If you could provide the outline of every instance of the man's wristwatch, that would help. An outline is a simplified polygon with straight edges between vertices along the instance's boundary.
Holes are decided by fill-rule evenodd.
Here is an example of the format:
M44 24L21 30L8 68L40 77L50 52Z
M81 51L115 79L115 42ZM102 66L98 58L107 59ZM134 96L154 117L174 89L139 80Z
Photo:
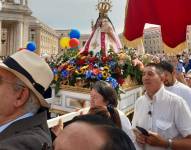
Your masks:
M167 149L170 150L172 150L172 139L168 139L168 145Z

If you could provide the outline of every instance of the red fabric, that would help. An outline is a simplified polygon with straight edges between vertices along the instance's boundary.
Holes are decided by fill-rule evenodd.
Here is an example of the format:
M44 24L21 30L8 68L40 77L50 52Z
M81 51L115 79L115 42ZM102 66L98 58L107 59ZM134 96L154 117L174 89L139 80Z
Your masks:
M105 35L106 37L105 32L101 32L101 44L102 56L106 56L106 45L105 47L106 44L105 37Z
M89 53L88 51L90 44L90 43L95 32L95 29L94 29L91 35L86 44L83 52L84 54L84 52Z
M186 40L186 29L187 25L191 25L191 0L129 0L129 3L127 11L127 15L125 21L124 35L127 39L127 40L131 41L142 36L145 23L156 24L161 25L161 29L163 41L170 47L173 48L175 47Z

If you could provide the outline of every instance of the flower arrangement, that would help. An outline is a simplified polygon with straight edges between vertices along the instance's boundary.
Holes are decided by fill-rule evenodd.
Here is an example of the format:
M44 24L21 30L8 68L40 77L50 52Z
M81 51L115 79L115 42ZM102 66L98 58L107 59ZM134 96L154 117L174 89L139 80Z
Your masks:
M56 57L57 58L53 60L49 63L55 75L53 83L54 84L56 85L56 92L58 92L60 88L61 85L67 85L79 87L88 88L90 87L92 83L98 80L103 80L110 83L113 88L119 93L119 89L125 82L127 77L130 76L134 78L137 81L136 84L140 84L141 82L141 73L140 69L136 66L133 66L131 62L131 58L125 51L121 51L119 54L115 53L111 50L110 49L107 56L103 56L101 52L103 51L101 51L95 54L91 51L87 53L79 53L78 49L74 50L69 50L65 52L61 55Z

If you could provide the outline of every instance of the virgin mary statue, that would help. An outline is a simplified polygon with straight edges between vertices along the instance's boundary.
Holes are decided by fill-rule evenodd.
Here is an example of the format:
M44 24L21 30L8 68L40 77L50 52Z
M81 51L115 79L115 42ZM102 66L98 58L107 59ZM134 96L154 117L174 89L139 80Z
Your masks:
M91 34L89 38L85 44L81 52L86 52L93 51L94 56L95 55L99 52L103 53L102 54L102 56L107 56L109 51L110 50L115 51L113 52L117 53L122 49L122 45L118 36L115 31L114 27L111 21L107 15L107 13L111 7L110 5L112 5L106 0L103 3L103 1L98 4L99 14L99 16L94 26Z

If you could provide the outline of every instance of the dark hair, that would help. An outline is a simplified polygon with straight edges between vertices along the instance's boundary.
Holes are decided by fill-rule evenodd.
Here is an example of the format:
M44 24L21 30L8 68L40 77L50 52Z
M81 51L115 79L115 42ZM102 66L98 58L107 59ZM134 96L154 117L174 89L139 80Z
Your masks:
M144 67L155 67L157 71L157 72L159 75L163 73L164 70L163 69L161 66L161 63L156 63L158 64L154 63L149 63Z
M170 63L166 61L161 61L160 64L161 68L165 71L167 71L171 73L173 73L174 69L174 66Z
M178 60L180 59L181 55L179 54L177 54L176 57Z
M91 88L96 90L99 94L103 96L104 100L105 103L106 101L107 105L111 105L110 104L114 107L117 107L118 103L118 99L117 101L118 97L116 92L110 85L110 84L104 81L100 80L100 81L95 82L92 86Z
M98 129L101 130L102 133L105 133L106 137L106 142L102 148L100 149L103 150L136 150L136 149L133 143L129 137L123 130L116 128L115 128L108 126L99 126Z
M96 130L104 134L106 138L105 143L100 150L135 150L134 144L133 143L127 134L123 131L115 126L112 122L105 118L97 115L86 114L88 115L82 115L74 117L74 118L65 124L64 123L65 127L70 124L76 122L81 122L89 124L94 126Z
M99 94L103 96L104 100L105 103L106 101L108 111L110 112L111 119L120 129L121 127L121 123L118 111L114 108L117 107L118 103L117 97L118 98L116 91L110 86L110 84L104 81L100 80L100 81L95 82L95 84L93 84L92 89L95 89Z
M98 115L103 117L107 119L111 119L111 117L110 113L107 109L106 107L102 106L98 106L94 107L91 107L89 110L88 114L94 115Z
M91 108L90 109L88 113L94 115L98 115L103 117L107 119L112 121L117 127L121 128L121 122L118 111L113 107L110 105L109 107L108 105L106 109L104 106L98 106Z
M112 121L107 119L103 117L98 115L87 114L85 115L80 115L75 117L71 120L65 123L64 126L65 127L72 123L77 122L83 122L93 125L104 125L111 126L115 127L115 125Z
M99 24L99 21L103 19L107 19L111 24L114 31L115 31L115 29L109 17L106 15L103 16L103 15L99 13L99 15L94 26L94 28L97 28Z

